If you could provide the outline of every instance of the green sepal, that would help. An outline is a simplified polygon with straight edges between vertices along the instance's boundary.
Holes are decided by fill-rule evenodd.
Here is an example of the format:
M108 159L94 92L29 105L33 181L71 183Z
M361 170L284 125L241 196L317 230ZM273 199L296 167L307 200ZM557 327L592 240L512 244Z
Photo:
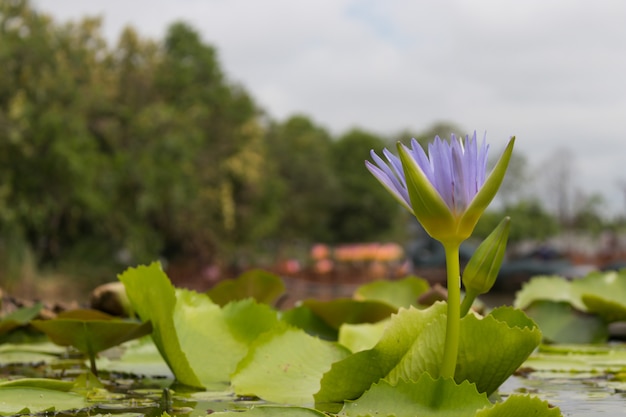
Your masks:
M462 281L468 293L472 293L477 295L487 293L493 286L496 280L506 251L506 247L510 228L510 217L505 217L483 242L479 246L464 269L462 277Z
M429 235L435 239L441 241L446 241L455 236L457 220L434 186L430 182L422 170L403 144L398 143L397 147L400 159L401 160L413 213Z
M474 229L480 217L491 202L495 196L504 178L510 160L514 145L515 137L512 137L500 158L492 171L461 217L459 221L457 233L463 240L470 236Z

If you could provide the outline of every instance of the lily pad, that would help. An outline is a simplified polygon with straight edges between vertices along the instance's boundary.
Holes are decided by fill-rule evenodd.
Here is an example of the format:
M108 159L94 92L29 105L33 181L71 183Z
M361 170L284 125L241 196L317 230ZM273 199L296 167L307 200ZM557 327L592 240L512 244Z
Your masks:
M35 387L5 386L7 387L0 387L0 416L8 416L24 414L29 414L65 411L71 411L83 409L89 406L84 397L76 393Z
M0 336L5 334L21 326L25 326L38 315L43 307L42 303L36 303L29 307L22 307L3 317L0 321Z
M174 320L181 348L185 353L196 374L205 388L217 383L227 384L241 359L247 354L249 346L259 335L273 327L278 321L276 312L264 304L257 304L254 300L250 299L230 303L222 309L211 301L206 295L191 291L178 289Z
M475 414L475 417L526 417L530 416L537 417L558 417L562 416L559 408L550 406L547 402L535 397L524 395L512 395L506 399L506 401L497 403L491 407L481 410Z
M206 293L212 301L221 306L224 306L232 301L241 300L248 298L252 298L259 302L274 305L281 295L285 294L285 286L280 277L266 271L260 270L251 270L245 272L235 279L222 281L217 284Z
M92 355L122 343L151 333L152 329L150 322L139 322L123 320L95 310L71 310L59 314L56 318L48 320L34 320L30 322L32 326L46 333L54 343L64 346L72 346L85 354Z
M424 294L430 287L429 283L424 279L410 276L400 280L391 281L387 280L380 280L365 284L359 287L354 294L354 298L358 300L365 300L380 301L398 308L403 307L408 307L411 305L418 305L417 301L420 295Z
M307 334L300 329L296 329L283 323L272 330L263 334L253 343L248 354L240 363L232 378L232 385L237 395L253 395L269 401L294 405L307 405L313 403L313 394L319 390L321 376L330 369L332 363L342 359L350 353L346 349L336 344L321 340Z
M48 320L31 320L31 326L47 334L50 339L55 343L62 346L72 346L89 357L91 365L91 371L97 375L97 371L95 363L95 357L97 353L127 341L144 336L152 332L152 326L149 321L144 323L120 319L95 310L87 310L78 309L60 313L56 318Z
M442 332L433 332L433 336L442 340L445 323L446 304L440 302L427 309L419 310L414 308L402 309L397 314L393 315L381 339L374 348L353 354L333 364L331 368L322 378L320 390L315 394L316 408L326 411L335 412L341 410L344 400L354 400L358 398L374 383L387 376L410 351L413 344L418 336L429 326L441 328ZM425 368L438 368L442 356L441 349L430 349L414 359L426 364ZM440 340L441 346L444 341Z
M320 390L315 396L317 407L327 411L336 412L342 401L356 399L373 384L384 378L393 385L401 380L415 380L425 372L438 377L441 364L445 334L446 304L440 302L425 310L403 309L392 317L381 339L374 348L356 353L337 363L323 377ZM533 321L520 311L509 308L495 310L490 316L480 319L470 314L461 320L461 342L455 378L458 383L466 379L475 383L480 391L490 394L516 370L538 345L541 339L541 333Z
M212 413L211 416L226 417L240 417L245 414L249 417L282 417L280 416L289 417L327 417L327 415L319 411L309 408L290 406L292 407L284 406L254 406L248 410L230 411Z
M542 301L536 301L526 308L526 313L537 322L543 334L544 341L551 343L598 343L606 341L609 336L609 332L607 324L600 317L588 314L579 310L575 309L568 303L564 302Z
M326 340L337 340L338 336L338 329L332 327L323 320L310 309L302 305L299 305L291 309L280 312L280 316L281 320L296 327L300 328L306 331L308 334L316 336Z
M338 415L350 417L373 417L382 415L400 417L428 416L467 417L473 417L478 409L491 405L486 395L477 391L475 386L466 381L460 384L456 384L453 380L440 378L434 379L428 374L424 372L416 382L400 380L395 385L383 380L374 385L357 400L348 402Z
M346 324L342 325L339 331L339 335L338 342L349 349L352 353L373 348L378 342L382 336L389 322L389 318L376 323Z
M153 326L152 338L159 351L180 383L194 387L203 387L202 383L192 369L186 356L181 347L174 323L174 310L176 303L176 297L174 288L158 262L147 266L140 266L128 269L118 277L124 285L128 296L134 310L142 319L151 321Z
M344 298L327 301L323 301L310 299L302 302L302 306L308 308L316 315L332 328L337 329L344 323L348 323L352 324L359 323L374 323L389 317L392 314L397 312L397 308L385 302L370 300L357 300Z
M607 272L593 272L582 278L572 282L572 286L581 296L582 301L585 305L586 309L589 313L596 314L607 322L626 321L626 271L611 271Z
M575 308L581 311L586 311L586 307L580 297L580 293L572 287L572 283L563 277L557 276L537 276L528 281L516 295L514 303L514 307L524 310L532 304L537 301L565 302L570 304Z

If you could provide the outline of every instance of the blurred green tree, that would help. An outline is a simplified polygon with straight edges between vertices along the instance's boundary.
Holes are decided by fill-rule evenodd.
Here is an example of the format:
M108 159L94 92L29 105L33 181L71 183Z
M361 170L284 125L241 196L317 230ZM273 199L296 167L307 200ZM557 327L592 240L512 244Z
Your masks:
M400 239L404 237L402 230L407 218L405 213L395 199L391 198L388 193L365 167L364 161L370 158L370 151L374 150L380 155L386 144L385 140L371 133L358 129L353 129L343 135L333 143L332 153L335 175L340 181L340 190L332 199L332 208L329 226L333 233L333 241L338 242L345 242L368 241L380 239Z

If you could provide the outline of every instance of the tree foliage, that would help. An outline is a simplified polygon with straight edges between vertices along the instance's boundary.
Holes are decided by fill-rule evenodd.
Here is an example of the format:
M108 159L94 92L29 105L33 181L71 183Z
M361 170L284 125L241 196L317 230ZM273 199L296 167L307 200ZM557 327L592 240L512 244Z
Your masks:
M357 129L336 137L304 115L295 115L283 121L269 120L244 87L229 80L221 68L216 49L203 41L197 31L183 23L173 23L161 41L142 38L132 27L126 27L113 47L102 36L99 19L89 18L62 25L33 9L28 0L0 2L0 125L0 259L5 272L12 269L6 259L12 257L20 262L31 254L36 264L57 266L67 261L94 265L110 263L118 271L120 265L151 261L156 258L194 260L201 263L228 262L238 253L263 242L323 242L332 243L404 238L407 215L362 165L372 149L379 152L386 146L394 151L394 143L372 133ZM556 226L540 205L504 199L514 218L510 238L515 239L515 230L552 233ZM421 144L439 134L444 139L462 130L447 121L420 133L405 132L395 138L405 142L415 136ZM595 223L593 204L580 211L579 225ZM536 227L540 218L545 227Z

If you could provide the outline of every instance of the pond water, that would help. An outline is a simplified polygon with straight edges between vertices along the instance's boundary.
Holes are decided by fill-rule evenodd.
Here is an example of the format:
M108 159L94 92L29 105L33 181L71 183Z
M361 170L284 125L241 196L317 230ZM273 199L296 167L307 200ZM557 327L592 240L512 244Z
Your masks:
M89 409L78 414L72 413L56 413L56 417L107 415L160 417L164 410L171 415L197 417L209 415L213 412L238 409L243 410L262 401L250 398L237 398L229 392L226 386L206 391L190 391L175 384L171 375L163 364L155 363L134 364L136 371L146 371L154 375L149 377L141 377L123 370L101 372L101 380L104 385L102 389L91 395ZM571 373L538 371L512 376L499 390L500 395L504 398L513 393L528 393L539 397L560 408L564 416L578 417L607 416L626 416L626 383L615 380L614 376L594 373ZM34 377L47 377L71 380L86 370L86 364L80 360L56 359L36 366L29 364L0 366L0 379L19 376ZM116 368L105 360L101 364L103 368Z
M551 404L560 408L563 416L574 417L613 416L626 416L626 387L621 387L624 383L618 383L614 385L606 378L590 374L538 373L535 375L531 374L526 377L513 376L501 386L500 391L503 398L512 392L529 393L547 401Z

